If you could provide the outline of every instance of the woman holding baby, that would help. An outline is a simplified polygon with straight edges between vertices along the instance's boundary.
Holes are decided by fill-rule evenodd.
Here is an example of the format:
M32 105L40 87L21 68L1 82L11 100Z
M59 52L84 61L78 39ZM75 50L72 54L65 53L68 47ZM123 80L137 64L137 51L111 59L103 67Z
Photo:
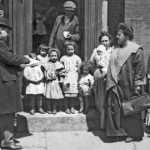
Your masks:
M111 50L112 48L110 46L111 41L111 37L107 32L103 31L99 37L99 41L100 45L98 47L94 49L92 54L90 58L90 65L91 63L94 69L95 66L94 72L93 70L94 76L94 83L93 87L95 98L95 104L97 109L100 113L101 118L100 127L102 129L106 128L105 127L105 119L104 121L105 115L104 103L105 99L105 86L107 70L109 62L110 54L111 54Z
M72 40L76 42L78 42L80 38L79 31L79 21L76 15L74 15L74 12L76 8L76 4L74 2L70 1L66 1L63 6L64 8L64 15L61 15L57 17L53 27L52 32L50 37L49 46L51 47L55 47L59 49L62 57L66 52L65 49L65 44L64 44L66 40Z

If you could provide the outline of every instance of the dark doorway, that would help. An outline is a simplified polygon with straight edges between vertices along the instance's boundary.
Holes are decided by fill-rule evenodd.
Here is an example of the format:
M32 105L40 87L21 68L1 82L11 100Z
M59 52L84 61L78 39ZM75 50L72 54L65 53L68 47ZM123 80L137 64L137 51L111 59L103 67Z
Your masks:
M48 46L50 36L55 20L57 16L63 14L63 5L66 0L33 0L33 51L36 52L38 47L40 43L47 44ZM74 13L78 16L78 10ZM77 4L76 0L72 0L76 3ZM37 24L41 23L40 24L40 25Z

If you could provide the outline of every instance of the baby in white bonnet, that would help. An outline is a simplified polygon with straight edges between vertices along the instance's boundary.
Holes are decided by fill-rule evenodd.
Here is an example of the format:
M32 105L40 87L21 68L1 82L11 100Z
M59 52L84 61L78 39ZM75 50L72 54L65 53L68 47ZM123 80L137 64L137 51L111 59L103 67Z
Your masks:
M95 59L97 66L100 70L104 77L106 75L107 73L107 72L109 61L110 54L108 53L107 52L105 46L101 45L99 45L94 51L95 55Z

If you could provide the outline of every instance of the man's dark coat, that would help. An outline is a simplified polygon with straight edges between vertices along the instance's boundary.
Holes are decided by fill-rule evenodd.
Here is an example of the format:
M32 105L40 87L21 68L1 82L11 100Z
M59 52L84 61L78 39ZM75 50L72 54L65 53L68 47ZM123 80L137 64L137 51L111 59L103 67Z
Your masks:
M7 47L6 43L1 40L0 41L0 114L5 114L12 113L16 112L20 110L19 105L19 101L20 95L18 86L19 68L20 70L19 65L22 64L29 63L29 61L28 59L24 57L20 58L18 57L10 51L8 45Z

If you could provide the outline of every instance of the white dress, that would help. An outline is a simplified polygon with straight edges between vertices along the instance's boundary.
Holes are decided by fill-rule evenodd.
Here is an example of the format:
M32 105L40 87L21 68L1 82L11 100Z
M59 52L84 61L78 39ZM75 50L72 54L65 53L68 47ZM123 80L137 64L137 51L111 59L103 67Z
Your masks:
M47 54L45 57L40 56L42 55L37 55L37 59L40 61L44 62L48 62L50 58L49 57Z
M88 75L82 75L80 79L79 80L79 91L82 96L92 95L91 94L90 86L91 87L92 87L94 82L94 79L92 75L90 74L86 74Z
M46 62L48 63L44 65L45 71L46 82L45 85L45 97L48 99L62 99L64 98L63 93L60 87L59 82L58 75L56 73L57 70L59 70L63 69L63 65L59 62L58 61L54 63L49 61L50 62Z
M78 56L74 54L75 55L70 56L64 55L60 60L60 62L64 65L66 74L64 81L64 92L66 97L76 97L78 93L78 70L80 67L82 62L79 56Z
M41 80L43 79L44 75L41 69L41 66L35 66L33 67L27 67L25 68L23 73L25 78L29 81L29 83L26 88L26 92L27 96L29 94L37 95L40 94L44 94L45 90L44 84Z

